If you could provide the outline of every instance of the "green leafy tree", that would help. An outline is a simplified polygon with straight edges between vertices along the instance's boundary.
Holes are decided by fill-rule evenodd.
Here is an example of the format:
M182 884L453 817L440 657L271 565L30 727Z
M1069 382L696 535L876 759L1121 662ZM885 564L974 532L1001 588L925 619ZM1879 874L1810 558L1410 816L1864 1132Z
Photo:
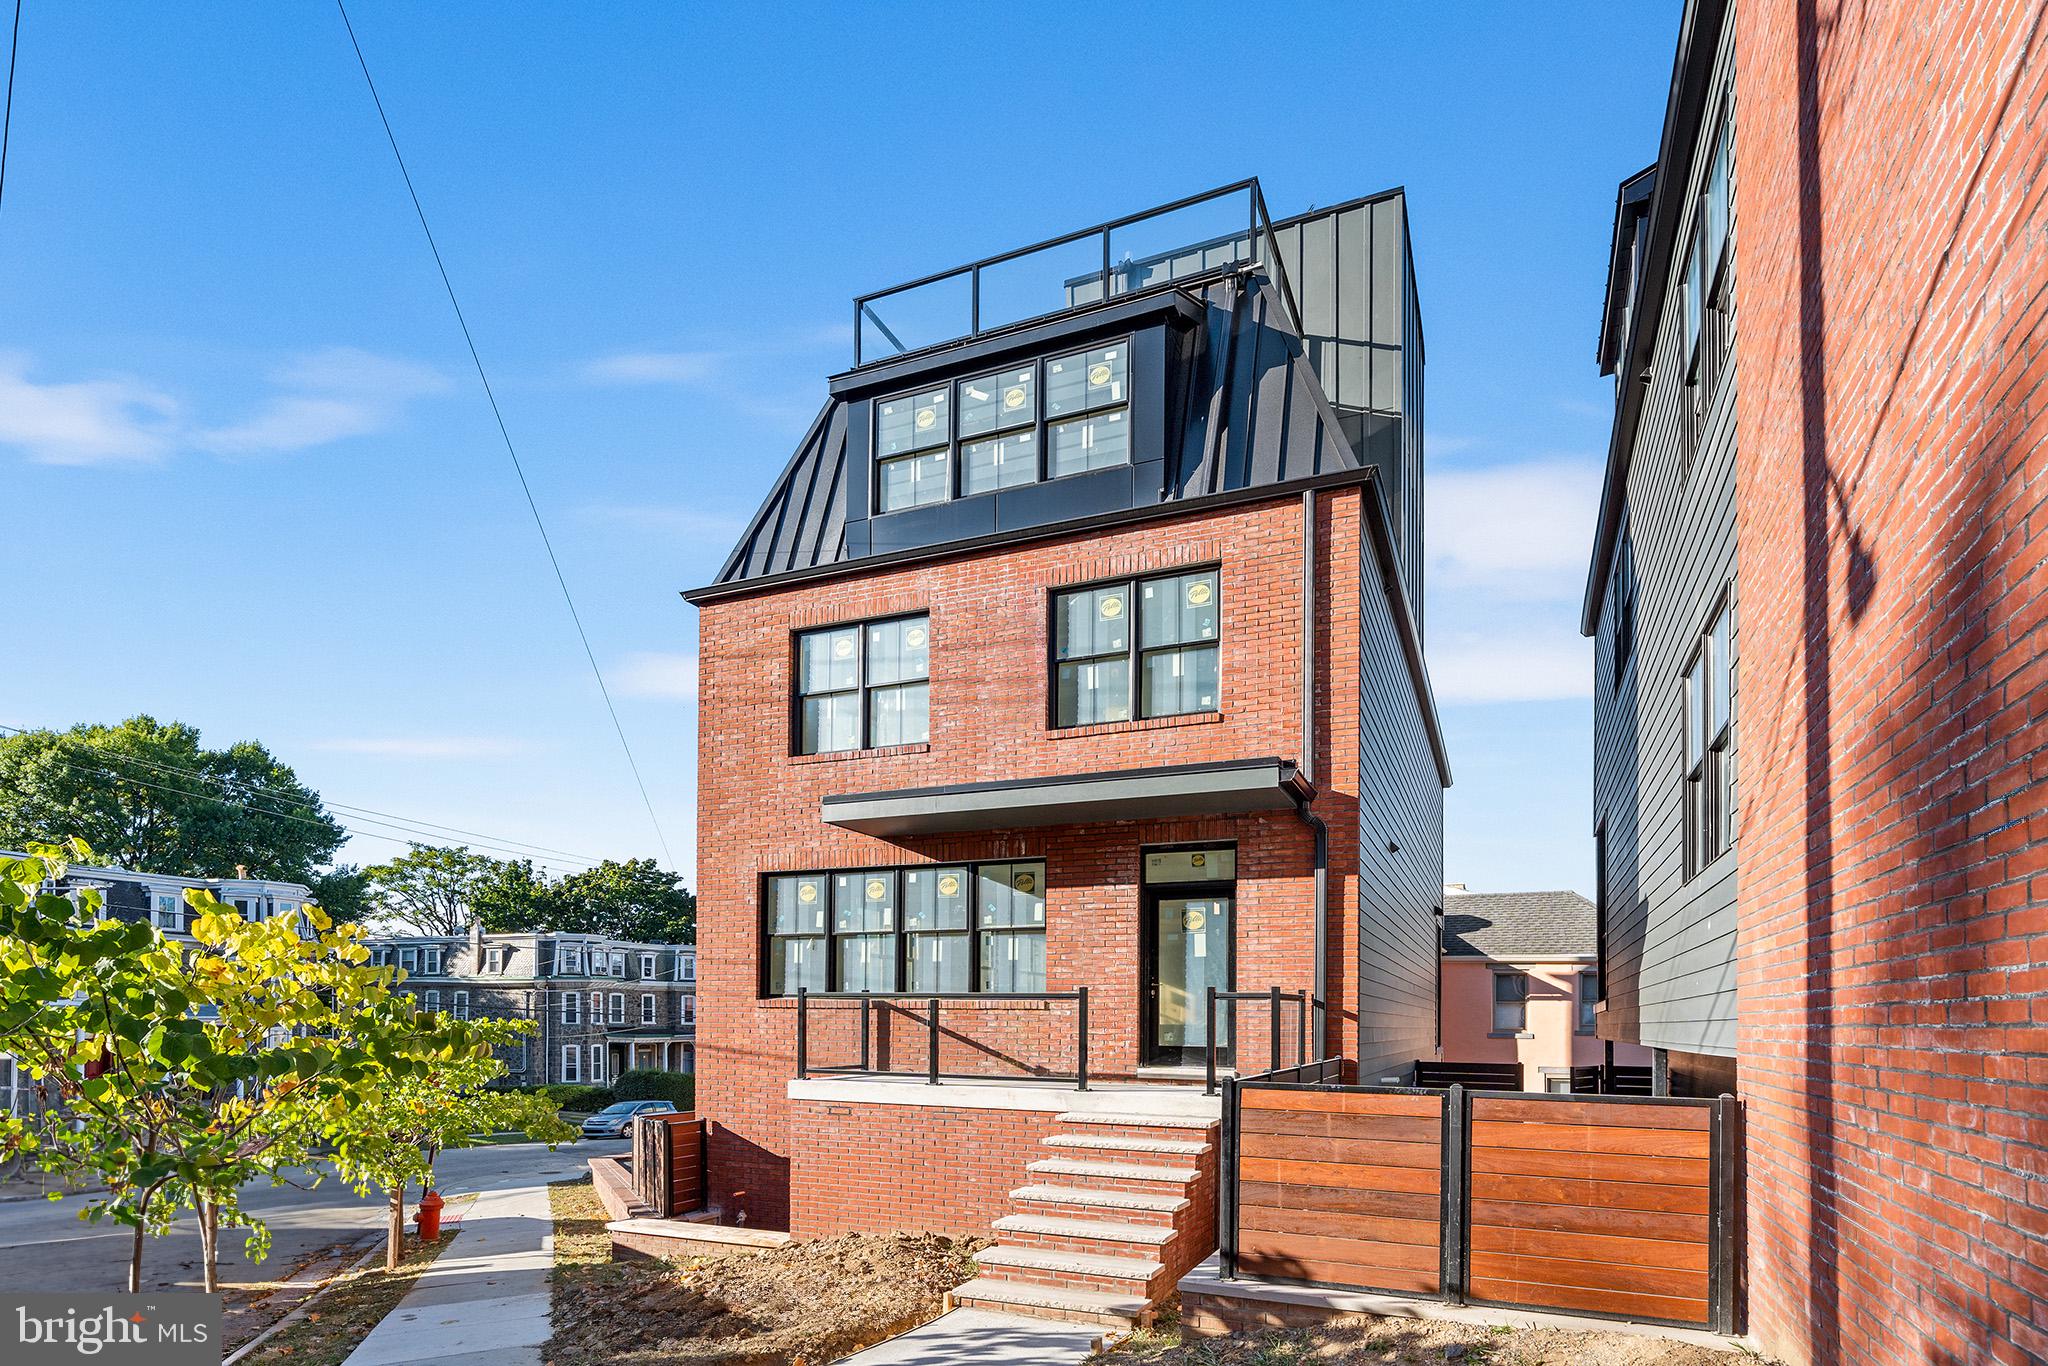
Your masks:
M552 927L567 932L593 933L646 942L695 942L696 899L675 874L662 869L651 859L620 861L607 860L584 872L566 875L553 885L563 922Z
M68 835L83 839L102 856L124 867L198 877L226 876L242 865L258 876L304 882L340 848L347 831L326 812L319 796L260 744L246 740L222 749L206 748L196 728L138 715L116 726L78 725L64 731L35 730L0 738L0 847L22 848Z
M254 1257L267 1251L267 1229L238 1205L241 1186L263 1176L275 1181L306 1159L315 1140L392 1087L463 1059L490 1058L494 1035L465 1022L417 1014L408 998L392 993L396 969L370 967L356 927L334 928L319 911L308 912L309 936L291 919L247 922L203 892L190 892L194 946L168 940L149 925L105 920L96 890L64 896L43 891L71 858L90 859L90 849L76 840L65 848L33 844L28 858L0 860L0 1046L63 1102L59 1120L32 1131L20 1118L0 1115L0 1148L30 1148L45 1171L91 1179L106 1192L88 1201L80 1217L113 1220L134 1229L127 1284L138 1293L145 1239L165 1231L183 1207L199 1214L206 1289L218 1286L218 1230L245 1227Z
M365 1196L373 1186L384 1191L388 1201L387 1270L398 1268L402 1250L404 1197L409 1183L432 1189L435 1160L443 1150L472 1146L496 1133L517 1132L551 1145L575 1139L576 1131L560 1119L553 1104L542 1096L489 1089L507 1070L496 1056L462 1058L387 1086L325 1130L333 1145L332 1162L343 1181ZM494 1020L476 1022L479 1035L495 1043L513 1042L534 1029L530 1021Z
M365 869L375 913L381 922L417 933L452 935L464 932L480 891L492 881L499 861L464 848L414 844L404 856Z
M494 933L524 933L556 929L560 908L553 883L528 860L494 861L491 869L478 881L472 892L472 907L483 928Z
M337 864L333 869L314 874L307 884L314 902L336 923L352 924L362 922L373 910L369 875L362 869L353 864Z

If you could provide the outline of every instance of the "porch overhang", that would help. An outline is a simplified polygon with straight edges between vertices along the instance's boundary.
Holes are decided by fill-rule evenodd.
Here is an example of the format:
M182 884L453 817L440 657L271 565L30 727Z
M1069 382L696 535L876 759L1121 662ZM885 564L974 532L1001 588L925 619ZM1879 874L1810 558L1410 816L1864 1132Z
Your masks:
M1293 761L1267 757L1250 759L828 796L822 799L822 820L838 827L885 838L972 831L1289 810L1316 795Z

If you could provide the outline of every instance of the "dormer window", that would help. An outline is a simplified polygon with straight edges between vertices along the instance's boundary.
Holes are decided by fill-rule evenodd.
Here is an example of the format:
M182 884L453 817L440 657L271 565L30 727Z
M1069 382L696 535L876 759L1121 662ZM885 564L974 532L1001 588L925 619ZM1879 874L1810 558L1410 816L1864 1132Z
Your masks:
M887 513L1128 464L1129 340L1123 339L1107 345L1011 367L937 387L881 400L875 406L876 507Z

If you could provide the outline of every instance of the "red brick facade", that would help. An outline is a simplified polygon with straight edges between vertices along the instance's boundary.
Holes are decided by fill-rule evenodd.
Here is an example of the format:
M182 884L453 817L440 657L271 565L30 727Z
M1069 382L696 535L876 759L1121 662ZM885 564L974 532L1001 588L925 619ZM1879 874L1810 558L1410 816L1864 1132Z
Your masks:
M1313 989L1313 846L1309 829L1291 813L1052 828L888 841L823 824L820 798L838 794L1301 753L1303 510L1298 493L1264 501L705 602L701 612L700 823L703 1028L699 1056L699 1111L709 1119L713 1199L754 1225L808 1232L860 1228L984 1229L1022 1173L1051 1115L887 1106L791 1105L795 1002L759 999L761 877L771 872L1026 856L1046 859L1048 990L1091 989L1090 1066L1095 1075L1133 1074L1139 1045L1139 859L1143 845L1210 839L1238 844L1236 975L1239 988ZM1116 575L1221 565L1220 714L1052 731L1047 725L1048 596L1055 588ZM1333 1048L1348 1051L1357 965L1345 927L1353 923L1361 573L1373 573L1361 525L1363 484L1318 494L1317 811L1330 828L1330 1032ZM914 610L930 613L930 743L832 756L790 756L791 636L800 629ZM992 1002L947 1007L942 1064L958 1071L1073 1070L1073 1004ZM827 1003L813 1011L812 1057L851 1060L856 1010ZM921 1021L899 1016L883 1032L896 1068L922 1067L927 1045ZM1247 1012L1239 1047L1264 1049L1265 1029Z
M1743 584L1739 1076L1746 1103L1749 1315L1763 1348L1788 1360L1881 1363L2048 1361L2048 657L2048 54L2048 12L2027 3L1841 5L1802 0L1740 0L1735 6L1738 299L1738 545Z

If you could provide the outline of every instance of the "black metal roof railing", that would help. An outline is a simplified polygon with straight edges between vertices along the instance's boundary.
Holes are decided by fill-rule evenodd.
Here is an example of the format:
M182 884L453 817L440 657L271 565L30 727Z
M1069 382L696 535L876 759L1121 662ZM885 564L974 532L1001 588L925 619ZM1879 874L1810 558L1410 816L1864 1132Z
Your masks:
M1276 245L1260 183L1251 178L855 298L855 366L919 351L1244 265L1259 264L1271 271L1298 333L1301 316Z

